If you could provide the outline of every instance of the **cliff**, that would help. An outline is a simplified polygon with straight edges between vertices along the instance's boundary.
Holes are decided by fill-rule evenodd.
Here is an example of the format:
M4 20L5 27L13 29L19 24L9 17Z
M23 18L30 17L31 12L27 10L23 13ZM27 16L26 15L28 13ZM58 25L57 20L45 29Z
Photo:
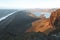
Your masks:
M59 20L60 16L60 10L58 8L58 10L51 12L51 14L50 18L42 18L33 22L32 23L32 27L27 30L26 32L42 32L47 34L52 31L56 30L57 26L56 28L56 25L58 26L59 23L60 25L60 18ZM58 23L56 24L56 22L55 22L58 18Z

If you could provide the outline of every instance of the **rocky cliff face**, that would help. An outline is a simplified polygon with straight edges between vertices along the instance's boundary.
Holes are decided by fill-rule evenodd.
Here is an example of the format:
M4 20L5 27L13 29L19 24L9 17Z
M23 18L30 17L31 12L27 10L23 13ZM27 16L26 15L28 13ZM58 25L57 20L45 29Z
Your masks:
M39 32L48 33L53 30L53 29L49 22L49 19L40 19L42 20L38 20L32 23L32 27L31 28L26 31L28 32Z
M57 10L53 12L52 13L50 19L50 21L52 25L53 26L57 28L55 29L59 28L60 24L60 9Z
M52 31L57 29L56 28L55 26L58 25L59 27L60 23L60 10L59 9L57 10L52 12L50 18L46 19L48 18L43 18L39 20L37 20L33 22L32 23L32 27L27 30L26 32L42 32L47 34ZM58 21L56 25L56 20ZM57 19L58 19L59 20L57 20Z

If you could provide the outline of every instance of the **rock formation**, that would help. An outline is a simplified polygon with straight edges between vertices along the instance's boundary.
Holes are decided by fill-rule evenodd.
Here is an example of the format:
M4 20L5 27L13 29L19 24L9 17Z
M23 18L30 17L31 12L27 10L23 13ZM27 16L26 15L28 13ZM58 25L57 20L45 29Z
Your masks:
M60 16L60 9L57 10L52 12L50 18L47 19L47 18L34 21L33 23L32 21L32 27L25 32L42 32L47 34L52 31L56 30L57 27L55 27L56 25L55 22L58 18L59 23L58 24L60 23L60 18L59 20ZM54 24L55 24L55 25L54 25Z

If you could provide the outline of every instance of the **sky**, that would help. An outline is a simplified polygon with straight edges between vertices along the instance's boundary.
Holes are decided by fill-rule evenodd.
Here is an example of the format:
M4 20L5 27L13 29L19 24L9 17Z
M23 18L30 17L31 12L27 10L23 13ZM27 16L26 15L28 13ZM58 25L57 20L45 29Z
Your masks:
M0 9L34 9L35 8L46 9L49 8L47 9L56 8L60 8L60 0L0 0ZM46 13L47 14L44 13L47 18L48 16L49 18L50 14ZM39 15L41 14L37 14L35 15Z
M60 0L0 0L0 9L6 9L4 8L11 9L29 9L40 8L44 9L45 8L60 8Z

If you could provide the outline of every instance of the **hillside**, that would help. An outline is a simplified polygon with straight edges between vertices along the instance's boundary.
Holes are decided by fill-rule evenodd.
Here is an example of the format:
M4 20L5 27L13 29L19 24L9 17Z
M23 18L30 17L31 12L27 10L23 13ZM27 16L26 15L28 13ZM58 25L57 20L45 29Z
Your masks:
M60 24L60 11L58 8L58 10L51 12L51 14L50 18L47 18L42 16L41 18L37 18L35 15L30 12L23 11L19 11L12 15L8 17L2 21L0 23L0 40L60 40L59 37L60 39L60 26L59 28Z

